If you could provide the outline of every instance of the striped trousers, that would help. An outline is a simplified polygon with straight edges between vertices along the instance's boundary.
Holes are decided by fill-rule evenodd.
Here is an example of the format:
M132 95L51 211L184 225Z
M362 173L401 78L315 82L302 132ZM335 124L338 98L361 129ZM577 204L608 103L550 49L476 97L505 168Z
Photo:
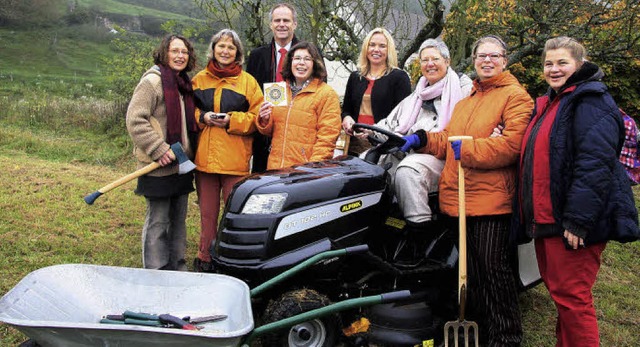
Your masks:
M515 273L512 266L515 253L509 246L509 239L510 215L467 217L467 248L469 303L474 320L478 323L481 336L489 340L485 342L489 347L519 346L522 340L522 327Z

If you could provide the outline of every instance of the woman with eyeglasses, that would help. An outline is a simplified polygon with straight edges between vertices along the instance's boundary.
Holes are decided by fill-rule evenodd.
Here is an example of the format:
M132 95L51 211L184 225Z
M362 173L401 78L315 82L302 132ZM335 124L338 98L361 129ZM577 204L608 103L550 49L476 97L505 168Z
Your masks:
M398 68L398 62L397 53L394 41L390 33L384 28L375 28L369 32L363 41L358 62L357 71L352 72L347 82L342 109L342 126L346 133L351 136L349 148L349 154L358 155L372 146L366 139L368 133L364 132L354 135L352 127L354 123L360 123L373 125L388 116L391 111L406 97L411 93L411 87L409 75L403 70Z
M133 93L126 115L126 125L134 146L133 153L137 161L137 169L143 168L155 160L161 167L139 178L135 193L144 196L146 201L146 212L142 238L142 255L144 268L153 269L187 271L185 256L186 248L186 218L188 203L188 194L193 191L193 173L178 175L178 165L175 165L176 157L169 147L176 143L180 143L185 154L192 160L197 138L198 129L194 117L195 112L194 97L190 79L187 73L195 67L196 58L192 44L185 37L178 35L167 35L153 53L154 66L144 73Z
M458 74L450 66L450 52L445 43L439 40L427 39L421 44L418 54L422 76L417 83L415 90L398 104L388 116L375 124L379 127L403 135L413 134L420 129L427 132L438 132L443 130L448 124L455 106L460 100L469 95L472 85L471 79L464 74ZM438 184L445 161L430 154L411 152L409 145L405 145L399 152L383 156L379 164L391 163L392 167L389 170L392 186L400 208L410 228L426 232L433 217L429 202L429 193L438 192Z
M206 68L193 77L193 86L197 108L195 116L201 131L195 158L196 170L196 187L199 199L201 222L201 233L198 253L194 261L195 271L210 272L214 271L211 262L211 247L216 239L218 220L222 206L220 196L226 202L234 184L241 180L245 175L249 174L253 138L251 134L255 132L255 121L263 96L261 89L253 76L242 70L244 55L242 43L236 32L229 29L224 29L213 35L208 50L208 62Z
M319 161L332 158L337 138L340 132L340 105L337 93L327 84L323 80L326 76L326 70L322 59L316 47L311 43L302 41L292 47L286 56L282 75L287 84L285 89L287 105L283 106L275 106L269 102L264 102L260 108L259 115L256 121L258 129L262 134L272 137L271 151L268 160L267 169L276 169L308 162Z
M439 207L444 214L458 218L458 159L465 170L468 259L469 272L468 276L469 304L477 315L471 317L478 322L482 339L490 346L519 346L522 339L521 315L519 309L515 277L511 266L513 251L509 246L509 232L513 198L515 190L516 166L522 140L533 106L532 98L507 69L507 46L498 36L485 36L475 42L472 51L477 78L473 82L471 94L457 103L448 126L442 132L427 132L420 130L406 137L408 145L419 152L431 154L445 160L439 186ZM448 136L467 135L473 138L449 143ZM503 125L502 136L492 137L493 129Z
M556 338L558 347L600 347L597 319L591 290L596 280L601 263L601 256L608 240L627 242L638 240L639 235L637 210L624 168L618 161L618 155L624 143L625 131L622 115L602 80L604 73L596 64L586 60L586 50L580 43L570 37L557 37L547 41L542 54L543 70L549 89L545 95L536 99L536 107L524 137L520 157L519 184L514 227L519 239L533 237L541 276L557 308Z

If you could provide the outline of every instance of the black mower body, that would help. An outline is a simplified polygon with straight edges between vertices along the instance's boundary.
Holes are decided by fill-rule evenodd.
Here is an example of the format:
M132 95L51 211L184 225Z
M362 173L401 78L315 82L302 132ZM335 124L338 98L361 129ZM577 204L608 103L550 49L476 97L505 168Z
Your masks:
M357 245L365 243L371 228L384 222L385 212L390 206L386 185L385 171L380 167L350 156L343 156L330 161L315 162L281 170L269 171L263 174L250 176L238 184L231 195L219 228L213 262L221 272L241 278L253 286L273 277L288 268L323 251ZM280 212L273 214L242 214L244 205L252 194L286 194L286 199Z

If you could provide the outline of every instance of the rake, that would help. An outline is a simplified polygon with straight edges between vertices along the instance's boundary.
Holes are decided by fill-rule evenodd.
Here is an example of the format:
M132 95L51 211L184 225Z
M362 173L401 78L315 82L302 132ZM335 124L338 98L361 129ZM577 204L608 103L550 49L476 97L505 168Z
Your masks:
M454 321L449 321L444 324L444 333L445 347L449 347L450 333L452 333L455 347L459 347L459 333L463 332L465 347L469 347L469 339L470 329L474 333L475 346L479 347L479 336L477 323L473 321L467 321L464 316L467 290L467 262L466 239L466 217L464 172L460 160L458 160L459 210L459 259L458 263L459 269L458 297L459 307L459 319ZM457 140L472 139L472 136L450 136L447 141L452 142Z

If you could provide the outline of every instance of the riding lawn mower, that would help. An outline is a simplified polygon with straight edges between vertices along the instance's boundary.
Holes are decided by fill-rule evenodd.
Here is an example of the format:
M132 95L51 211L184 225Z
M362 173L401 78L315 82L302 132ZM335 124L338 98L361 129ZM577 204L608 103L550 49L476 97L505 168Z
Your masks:
M347 155L324 161L307 163L288 168L250 175L235 186L226 205L212 250L212 261L217 271L242 279L252 288L323 251L363 245L369 250L351 256L320 261L310 269L271 289L252 305L257 321L268 323L346 299L396 290L411 290L411 298L400 302L352 310L297 325L262 339L262 346L336 346L340 344L358 346L394 346L437 345L442 343L444 322L456 317L457 301L457 283L458 237L457 220L438 213L436 193L430 195L430 204L435 217L433 221L418 228L405 222L390 189L388 168L377 165L381 156L396 153L405 141L396 134L370 125L356 124L353 129L366 129L384 135L384 141L377 136L368 137L374 144L363 159ZM518 249L518 284L522 289L538 284L539 276L532 245L527 243Z

